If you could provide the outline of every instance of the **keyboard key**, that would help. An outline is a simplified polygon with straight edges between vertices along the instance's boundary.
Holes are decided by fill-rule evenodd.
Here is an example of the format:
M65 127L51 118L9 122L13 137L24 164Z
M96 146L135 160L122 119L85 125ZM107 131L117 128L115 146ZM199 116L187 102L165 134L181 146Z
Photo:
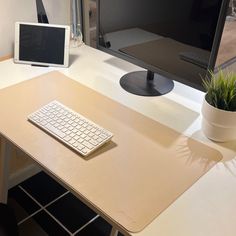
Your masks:
M76 141L73 139L72 139L68 142L71 144L75 143Z
M75 123L74 121L71 125L74 127L78 126L77 125L76 121Z
M84 139L83 138L79 138L78 141L79 143L83 143Z
M82 150L84 147L84 145L80 144L78 144L77 148L78 150Z
M89 149L92 149L93 147L93 145L86 141L85 140L82 144Z
M102 140L99 136L96 140L99 144L100 143L104 140L103 139Z
M85 123L82 125L85 129L88 125L88 123Z
M68 135L72 134L71 133L70 129L69 131L68 129L65 133Z
M79 143L77 142L76 142L72 144L74 145L72 146L77 147Z
M90 133L87 129L86 131L85 129L84 134L88 135Z
M65 138L64 136L64 140L68 142L70 139L71 141L71 137L70 136L66 136Z
M88 129L90 131L92 128L91 124L90 126L89 124L87 127L87 131Z
M102 133L100 131L96 131L95 133L96 135L100 135Z
M103 139L106 139L108 137L106 135L102 134L100 134L99 137Z
M82 149L82 151L85 155L86 154L90 151L89 149L85 147L85 148Z
M48 123L46 121L42 121L41 124L42 125L44 126Z
M61 138L64 138L66 135L58 129L54 127L50 124L47 124L45 127L50 131L55 134Z
M98 142L92 139L89 140L89 141L92 145L97 146L98 144Z
M83 127L81 127L80 130L82 132L84 132L86 129Z

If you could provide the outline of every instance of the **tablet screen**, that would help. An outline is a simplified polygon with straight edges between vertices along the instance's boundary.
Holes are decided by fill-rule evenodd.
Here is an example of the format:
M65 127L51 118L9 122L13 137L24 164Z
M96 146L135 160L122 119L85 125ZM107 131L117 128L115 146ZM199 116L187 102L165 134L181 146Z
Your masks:
M20 27L19 60L41 62L47 63L62 64L64 63L64 55L65 33L65 28L57 28L38 26L21 24Z

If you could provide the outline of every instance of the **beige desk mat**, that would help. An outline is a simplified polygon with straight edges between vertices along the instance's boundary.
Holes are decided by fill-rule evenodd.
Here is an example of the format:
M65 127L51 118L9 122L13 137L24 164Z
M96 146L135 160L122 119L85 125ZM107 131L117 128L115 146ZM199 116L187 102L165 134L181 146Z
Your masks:
M221 153L209 147L183 135L120 104L82 85L58 72L51 72L42 76L5 89L0 90L0 132L66 185L83 201L119 228L134 232L140 231L163 211L215 164L221 159ZM107 144L89 158L85 159L75 153L27 121L27 115L54 99L58 100L114 133L112 141Z

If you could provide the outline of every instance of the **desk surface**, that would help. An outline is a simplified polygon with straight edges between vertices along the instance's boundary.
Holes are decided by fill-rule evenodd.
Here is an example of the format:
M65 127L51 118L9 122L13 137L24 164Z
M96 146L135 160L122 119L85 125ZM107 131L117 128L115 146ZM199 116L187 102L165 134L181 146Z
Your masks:
M10 87L0 90L0 106L2 113L0 117L0 133L14 144L72 191L83 201L91 206L99 215L103 215L109 222L130 232L138 232L142 230L203 175L223 157L219 152L211 148L179 133L108 98L58 72L54 71ZM114 135L111 141L86 158L78 155L44 132L27 121L27 116L49 102L57 100L91 120L111 131Z
M214 143L205 138L200 129L201 117L200 112L203 94L200 92L180 84L176 83L173 91L165 96L152 98L144 98L129 94L122 90L119 85L119 78L126 73L140 68L101 52L85 46L83 46L78 49L72 49L71 55L71 66L67 69L60 69L61 72L75 80L141 113L186 135L207 143L221 152L223 159L181 196L158 217L141 232L132 234L137 236L176 235L215 235L219 236L226 235L233 236L236 232L235 218L236 200L236 167L235 163L236 151L236 142L221 144ZM2 88L26 80L55 69L49 68L32 68L29 66L13 64L12 60L8 60L0 63L0 67L2 74L0 82L0 88Z

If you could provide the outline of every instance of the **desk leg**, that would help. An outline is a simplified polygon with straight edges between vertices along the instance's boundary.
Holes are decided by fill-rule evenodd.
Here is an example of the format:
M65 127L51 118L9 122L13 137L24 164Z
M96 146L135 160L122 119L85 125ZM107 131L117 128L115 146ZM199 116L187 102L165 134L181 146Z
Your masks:
M10 144L5 138L1 137L1 142L0 165L0 202L3 203L7 203L8 187L9 168L9 162L11 155L11 146Z
M118 236L118 230L114 227L113 226L110 234L110 236Z

